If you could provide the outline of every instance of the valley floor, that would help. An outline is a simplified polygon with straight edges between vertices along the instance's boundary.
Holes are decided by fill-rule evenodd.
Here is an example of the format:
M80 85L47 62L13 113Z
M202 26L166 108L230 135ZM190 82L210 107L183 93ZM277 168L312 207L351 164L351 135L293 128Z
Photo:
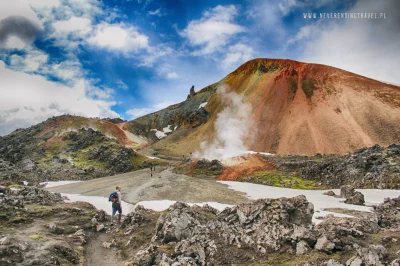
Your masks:
M122 200L128 203L135 204L142 201L167 200L189 202L193 203L216 202L226 204L237 204L249 201L244 193L235 191L230 189L225 185L217 182L213 179L196 178L180 174L176 174L164 167L158 167L151 177L148 169L107 177L99 178L87 181L56 187L49 188L48 191L70 194L78 194L88 196L93 196L108 197L118 184L122 189Z

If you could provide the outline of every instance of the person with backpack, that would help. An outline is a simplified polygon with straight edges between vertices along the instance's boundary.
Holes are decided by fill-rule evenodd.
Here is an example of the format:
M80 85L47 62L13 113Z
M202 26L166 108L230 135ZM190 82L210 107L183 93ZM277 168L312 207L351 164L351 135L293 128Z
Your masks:
M121 191L120 193L121 188L120 186L116 186L116 190L110 194L109 201L112 202L112 212L111 221L113 224L115 215L118 211L118 218L117 222L121 222L122 208L121 202L122 204L121 197Z

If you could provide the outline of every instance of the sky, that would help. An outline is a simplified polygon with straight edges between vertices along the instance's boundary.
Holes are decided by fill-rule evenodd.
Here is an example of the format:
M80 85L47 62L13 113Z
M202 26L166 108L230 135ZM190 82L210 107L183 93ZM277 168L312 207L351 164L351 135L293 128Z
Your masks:
M6 135L18 128L24 128L41 122L50 117L65 114L79 115L89 117L117 117L130 120L185 100L191 86L195 86L196 91L221 79L247 61L254 58L284 58L333 66L385 82L400 84L399 62L400 26L400 0L352 0L348 1L332 0L247 0L243 1L187 0L14 0L0 2L0 135ZM355 12L384 13L386 17L375 19L312 19L304 18L304 13L317 13Z

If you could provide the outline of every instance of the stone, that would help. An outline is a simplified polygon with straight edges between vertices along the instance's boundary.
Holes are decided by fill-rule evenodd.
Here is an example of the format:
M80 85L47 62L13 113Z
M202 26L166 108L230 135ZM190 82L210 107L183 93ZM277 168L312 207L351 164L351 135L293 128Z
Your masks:
M361 192L356 191L353 195L345 199L344 203L348 204L359 205L364 205L365 201L364 196Z
M303 255L309 253L310 249L310 248L306 241L302 240L301 241L297 243L296 248L296 254L299 255Z
M329 253L333 251L335 248L335 244L330 241L326 236L322 236L322 237L318 239L316 245L315 244L315 249Z
M324 195L331 196L335 196L336 194L332 191L327 191L322 194Z
M346 266L362 266L364 265L362 259L356 256L353 256L353 257L346 261Z
M354 195L355 191L354 187L349 185L345 185L340 188L340 197L343 198L348 198Z
M326 266L344 266L343 264L338 261L334 260L335 259L330 259L326 264Z
M10 241L8 237L5 236L1 238L0 241L0 245L7 245Z
M96 231L98 232L106 230L105 229L105 228L104 224L100 224L96 226Z
M392 266L400 266L400 259L396 259L392 261L389 265Z

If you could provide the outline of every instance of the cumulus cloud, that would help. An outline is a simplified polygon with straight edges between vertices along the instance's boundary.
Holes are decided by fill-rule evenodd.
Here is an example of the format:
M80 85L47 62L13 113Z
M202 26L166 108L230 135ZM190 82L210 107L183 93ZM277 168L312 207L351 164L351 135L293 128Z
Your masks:
M48 60L48 55L39 50L31 48L30 48L25 51L26 52L24 55L12 54L9 58L9 67L13 69L14 70L26 72L34 72L39 70L39 69L44 67Z
M167 74L167 79L175 79L179 78L179 75L175 72L170 72L168 73Z
M238 14L238 10L234 5L224 6L219 5L214 8L208 10L204 12L202 18L190 21L186 28L179 34L188 40L191 45L201 48L193 54L200 55L204 55L211 54L218 51L226 46L231 38L242 32L246 31L245 28L235 23L235 19Z
M130 118L131 119L135 119L154 112L158 111L167 107L173 104L173 103L168 101L164 101L147 107L141 108L133 108L126 111L126 116L127 114Z
M131 26L127 26L123 24L113 24L103 23L99 25L98 24L95 35L89 39L89 43L96 46L112 50L116 50L128 52L133 51L137 51L140 49L144 49L149 47L148 38L147 36L138 32L135 28Z
M67 32L67 33L74 32L81 32L84 34L88 34L91 30L91 21L87 18L75 17L73 17L67 20L57 21L53 23L53 27L54 27L56 31Z
M343 69L375 79L396 83L400 83L400 77L398 74L398 62L400 62L400 54L398 51L398 45L400 42L400 13L396 11L400 9L400 2L395 0L381 1L366 0L358 1L348 12L386 12L388 18L384 19L374 19L330 20L325 23L316 22L301 28L297 34L287 42L291 45L297 44L304 49L304 55L299 59L304 61L329 65Z
M231 71L235 69L241 64L251 59L253 55L253 48L247 45L240 43L236 43L238 44L233 45L228 48L228 52L225 54L225 58L221 61L221 66L224 70Z
M24 127L36 124L52 116L61 115L66 113L92 117L118 117L119 115L110 109L117 103L106 96L107 90L104 95L97 95L97 99L93 99L90 95L94 90L88 82L82 79L71 87L49 81L42 76L14 71L5 67L4 61L0 61L0 78L2 82L0 84L0 135L4 135L9 133L19 127ZM100 93L98 89L93 93Z
M5 18L0 21L0 48L11 48L11 49L15 48L20 49L27 45L30 45L36 37L40 30L40 25L31 20L26 18L22 16L10 16Z

